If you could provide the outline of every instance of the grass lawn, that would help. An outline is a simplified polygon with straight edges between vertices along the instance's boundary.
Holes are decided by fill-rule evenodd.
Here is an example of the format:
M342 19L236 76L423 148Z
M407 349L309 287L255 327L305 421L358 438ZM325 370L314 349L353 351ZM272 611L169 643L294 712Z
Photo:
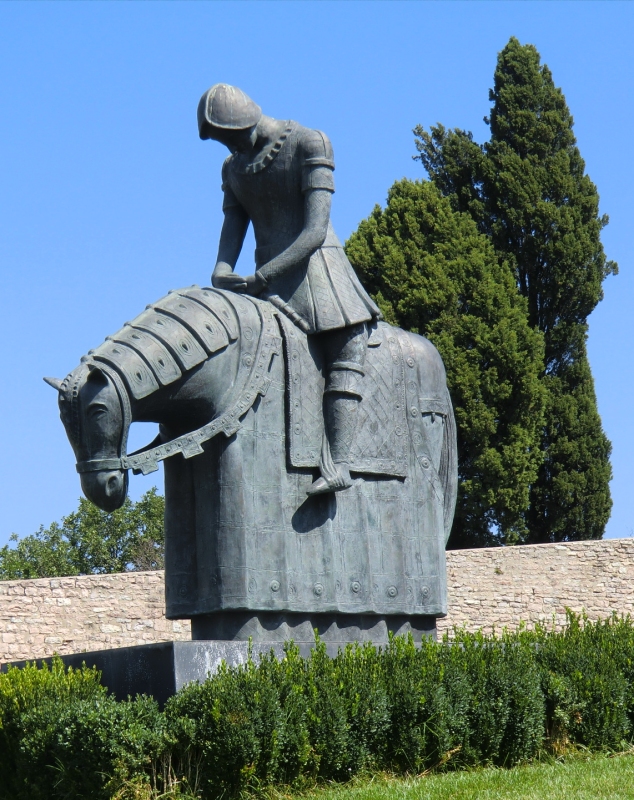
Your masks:
M487 769L430 776L410 780L378 779L353 786L321 789L304 795L314 800L473 800L483 798L494 800L626 800L634 800L634 753L612 757L596 756L585 758L575 757L563 763L544 763L520 767L508 770Z

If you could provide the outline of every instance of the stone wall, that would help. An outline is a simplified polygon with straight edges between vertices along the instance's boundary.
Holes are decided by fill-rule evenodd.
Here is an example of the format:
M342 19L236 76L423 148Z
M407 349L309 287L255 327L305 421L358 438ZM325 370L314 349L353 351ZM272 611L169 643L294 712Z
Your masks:
M455 551L447 553L449 604L449 616L438 623L439 634L456 626L465 626L468 630L514 628L522 621L529 624L537 622L555 623L558 628L564 624L566 606L577 612L585 611L591 619L603 618L613 613L634 615L634 538Z
M140 572L118 574L0 582L0 661L11 661L41 657L56 653L63 654L120 647L169 640L186 640L191 638L189 621L173 622L164 618L163 572Z
M450 616L438 622L439 634L456 626L465 626L468 630L516 627L520 622L553 621L559 626L565 621L565 607L586 611L591 618L605 617L613 612L634 614L634 538L564 544L454 551L447 553ZM184 640L191 638L189 622L171 622L164 619L163 572L145 572L110 575L0 582L0 662L42 657L57 652L61 654L126 646L173 639Z

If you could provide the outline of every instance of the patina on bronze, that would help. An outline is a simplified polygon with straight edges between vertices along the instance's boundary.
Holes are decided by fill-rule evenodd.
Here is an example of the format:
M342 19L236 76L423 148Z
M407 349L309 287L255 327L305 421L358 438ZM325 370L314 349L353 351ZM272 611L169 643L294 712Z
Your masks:
M445 544L453 518L457 479L455 425L442 362L435 348L424 338L386 325L355 275L329 223L334 161L326 135L263 116L259 107L238 89L220 84L205 93L198 108L200 137L221 140L233 152L223 167L225 220L211 289L194 286L167 294L88 354L65 380L46 379L58 390L61 416L75 453L84 494L108 512L121 506L126 496L128 469L146 474L165 464L166 607L168 619L191 618L194 638L310 641L315 627L326 641L337 644L352 640L385 641L389 631L414 633L418 638L434 628L434 618L446 613ZM134 420L159 422L158 439L135 454L126 454L127 431ZM233 273L249 221L256 231L256 272L246 279Z

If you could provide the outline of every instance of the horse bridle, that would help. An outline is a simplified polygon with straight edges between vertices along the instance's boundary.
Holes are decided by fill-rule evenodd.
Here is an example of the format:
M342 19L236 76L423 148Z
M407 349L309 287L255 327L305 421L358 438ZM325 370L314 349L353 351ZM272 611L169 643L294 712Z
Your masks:
M222 432L227 438L237 432L242 424L240 420L254 404L258 396L265 395L271 382L268 376L268 369L273 355L281 353L281 340L272 312L265 306L259 306L262 322L262 330L255 358L248 376L236 401L230 409L197 430L160 444L160 435L147 446L133 453L115 458L86 460L76 463L76 471L81 474L89 472L132 469L134 474L148 474L157 470L159 462L180 453L187 459L203 453L202 444ZM104 364L87 360L88 364L101 370L112 380L118 394L123 416L123 428L120 451L124 453L127 447L128 432L132 419L131 407L127 391L119 374Z
M127 391L119 374L104 364L98 364L90 360L85 359L89 369L98 367L100 371L107 375L115 387L118 397L123 419L122 424L122 432L119 451L125 453L127 446L128 434L132 419L131 407ZM104 459L93 459L82 461L76 463L76 471L80 474L89 472L127 469L123 465L126 456Z

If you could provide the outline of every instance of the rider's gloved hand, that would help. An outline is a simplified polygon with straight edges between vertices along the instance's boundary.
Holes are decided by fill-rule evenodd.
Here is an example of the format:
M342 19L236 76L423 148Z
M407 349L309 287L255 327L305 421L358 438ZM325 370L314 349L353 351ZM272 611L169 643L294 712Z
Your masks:
M243 292L247 291L247 280L242 276L235 274L231 266L224 262L218 262L215 267L214 271L211 278L212 284L215 288L228 290L236 292Z
M259 271L254 274L246 277L246 292L252 296L257 296L265 290L267 286L267 282Z

